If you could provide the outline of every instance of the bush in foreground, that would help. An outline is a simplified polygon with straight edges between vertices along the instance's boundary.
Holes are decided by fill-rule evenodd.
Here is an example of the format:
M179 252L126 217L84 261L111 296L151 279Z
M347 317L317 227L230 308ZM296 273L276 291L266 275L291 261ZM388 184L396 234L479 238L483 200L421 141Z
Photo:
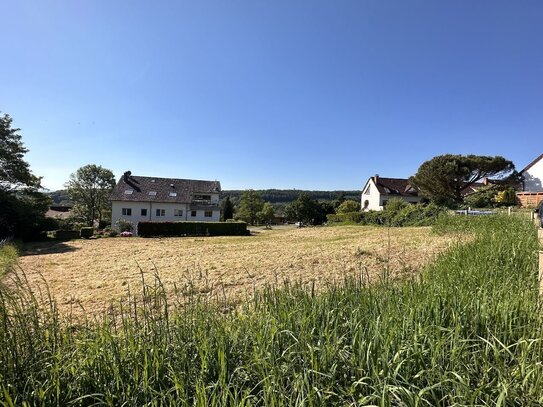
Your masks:
M6 404L67 405L177 405L181 406L282 405L342 406L347 405L539 405L543 402L542 323L538 302L536 252L538 247L535 230L531 224L514 218L456 218L439 219L436 233L469 233L475 238L467 243L455 245L425 270L419 278L402 282L390 282L384 273L380 281L370 285L362 276L317 295L311 288L288 285L279 290L269 289L261 292L239 310L223 314L223 303L204 303L195 295L183 299L189 303L181 309L173 310L158 279L144 288L143 299L130 298L118 312L112 311L101 321L87 321L82 324L60 323L53 304L42 311L27 289L13 295L0 294L0 400Z

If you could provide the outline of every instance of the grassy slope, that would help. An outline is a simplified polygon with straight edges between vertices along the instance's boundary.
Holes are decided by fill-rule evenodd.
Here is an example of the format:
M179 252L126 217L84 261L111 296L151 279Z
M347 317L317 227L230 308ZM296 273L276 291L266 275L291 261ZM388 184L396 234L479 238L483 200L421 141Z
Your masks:
M430 266L419 280L400 284L388 282L384 272L381 283L367 287L363 280L350 281L319 296L293 287L261 294L242 311L226 315L206 304L195 304L176 317L167 313L160 285L146 288L146 300L136 312L130 311L122 319L79 327L62 327L55 318L54 308L49 315L33 311L30 303L15 306L15 315L0 315L0 372L4 395L0 397L18 404L24 400L51 405L77 400L75 404L141 405L146 403L181 405L447 405L533 405L543 403L543 378L541 334L536 275L537 239L533 227L527 222L505 218L471 219L457 218L438 225L440 232L463 231L477 234L477 239L465 245L455 247Z

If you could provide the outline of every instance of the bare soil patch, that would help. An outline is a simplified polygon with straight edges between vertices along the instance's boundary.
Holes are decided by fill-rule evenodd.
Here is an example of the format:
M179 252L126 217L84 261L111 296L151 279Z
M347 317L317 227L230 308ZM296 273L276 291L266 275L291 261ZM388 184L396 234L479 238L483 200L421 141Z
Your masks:
M391 275L397 277L413 275L453 242L453 237L433 234L429 228L386 228L351 226L294 229L276 229L257 232L257 236L239 237L178 238L108 238L57 243L37 243L27 246L19 261L20 269L18 273L24 272L32 289L43 289L46 282L62 313L81 312L80 307L93 314L103 312L111 303L125 297L129 289L133 293L141 292L142 272L145 279L151 280L157 272L168 292L225 298L233 302L252 296L254 291L268 285L281 285L284 280L315 284L317 289L352 276L363 276L374 280L386 270Z

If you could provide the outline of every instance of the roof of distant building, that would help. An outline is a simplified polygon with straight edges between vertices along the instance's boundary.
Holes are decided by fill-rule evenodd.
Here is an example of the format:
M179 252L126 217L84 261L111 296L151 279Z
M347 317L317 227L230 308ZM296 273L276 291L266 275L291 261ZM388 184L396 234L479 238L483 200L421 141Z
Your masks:
M194 200L194 194L206 194L219 193L221 190L220 182L216 181L196 180L184 179L135 176L128 171L120 178L111 195L111 201L147 201L181 203L189 203Z

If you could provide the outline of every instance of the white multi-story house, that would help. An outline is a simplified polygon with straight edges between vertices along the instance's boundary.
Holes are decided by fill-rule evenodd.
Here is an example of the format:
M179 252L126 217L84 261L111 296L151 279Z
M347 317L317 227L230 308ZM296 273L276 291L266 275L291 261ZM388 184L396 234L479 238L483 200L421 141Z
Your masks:
M172 221L220 221L219 194L221 190L220 182L216 181L193 180L183 179L135 176L129 170L123 174L111 194L112 210L112 225L114 229L120 218L132 223L134 232L137 233L137 224L141 221L153 221L157 222Z

